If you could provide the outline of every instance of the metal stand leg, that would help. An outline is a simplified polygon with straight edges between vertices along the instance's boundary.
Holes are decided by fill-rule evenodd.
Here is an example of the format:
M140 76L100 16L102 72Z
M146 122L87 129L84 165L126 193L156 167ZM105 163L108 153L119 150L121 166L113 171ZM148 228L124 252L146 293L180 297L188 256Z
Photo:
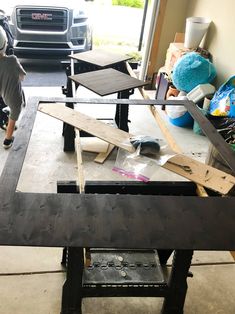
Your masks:
M174 254L172 269L169 281L169 292L164 301L162 310L160 314L183 314L184 305L187 289L187 278L189 269L191 264L191 260L193 255L193 250L177 250Z
M68 250L67 276L66 282L64 283L62 295L62 305L61 314L82 314L82 279L84 263L83 252L83 248L77 248L69 247Z
M158 250L158 254L160 263L162 265L166 265L167 262L173 251L174 250Z
M66 123L63 123L63 127L64 145L64 151L67 152L74 152L75 150L75 143L74 138L75 140L75 134L74 127ZM66 70L67 78L67 84L66 93L66 97L73 97L72 84L71 78L70 80L69 78L70 72L70 68L69 66ZM73 103L66 103L66 106L73 109L74 107Z
M66 268L67 258L67 251L68 251L67 247L64 247L63 249L62 256L61 265L65 266Z
M123 130L127 132L129 131L128 122L129 105L127 104L121 104L123 105L118 104L116 107L115 121L119 129ZM132 93L133 95L134 90L126 90L128 91L123 91L118 93L118 99L129 99L129 97Z

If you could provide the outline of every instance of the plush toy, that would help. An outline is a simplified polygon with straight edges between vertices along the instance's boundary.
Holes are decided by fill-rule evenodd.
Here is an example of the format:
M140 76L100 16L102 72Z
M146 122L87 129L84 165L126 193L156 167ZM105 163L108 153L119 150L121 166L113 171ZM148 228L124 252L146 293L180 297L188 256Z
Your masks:
M215 78L216 74L216 70L213 64L209 60L194 52L191 52L186 54L179 59L174 66L172 76L172 81L174 85L178 90L183 91L188 93L194 88L200 84L204 84L209 83Z

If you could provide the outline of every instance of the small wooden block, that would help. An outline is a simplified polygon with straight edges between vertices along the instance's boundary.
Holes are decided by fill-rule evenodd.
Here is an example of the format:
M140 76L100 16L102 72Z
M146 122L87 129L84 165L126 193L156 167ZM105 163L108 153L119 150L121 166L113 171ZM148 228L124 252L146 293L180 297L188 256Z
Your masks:
M98 138L94 137L81 137L80 142L81 140L81 145L82 151L98 153L106 153L108 149L109 145L108 143Z
M115 147L114 145L110 144L109 144L107 152L103 153L99 153L95 159L93 160L98 163L103 164L104 162L108 157L111 153Z

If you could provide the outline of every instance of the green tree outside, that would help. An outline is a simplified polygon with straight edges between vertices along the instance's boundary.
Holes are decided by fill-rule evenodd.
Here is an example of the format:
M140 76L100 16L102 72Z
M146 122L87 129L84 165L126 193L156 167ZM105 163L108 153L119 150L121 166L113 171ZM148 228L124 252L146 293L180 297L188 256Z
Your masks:
M125 6L139 8L143 8L144 2L144 0L112 0L112 4L114 5Z

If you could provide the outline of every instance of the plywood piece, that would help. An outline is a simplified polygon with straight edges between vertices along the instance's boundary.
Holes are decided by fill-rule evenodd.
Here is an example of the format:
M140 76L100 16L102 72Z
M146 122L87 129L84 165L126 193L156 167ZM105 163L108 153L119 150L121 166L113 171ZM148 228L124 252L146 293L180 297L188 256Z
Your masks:
M79 140L81 140L81 143L82 151L98 153L106 153L110 144L107 143L107 142L100 139L96 137L83 137Z
M102 67L105 67L131 59L131 57L126 55L123 55L100 49L95 49L93 50L92 50L80 53L76 53L72 55L70 55L70 57L76 60L81 61L95 65Z
M98 163L103 164L104 162L108 157L111 153L115 147L114 145L110 144L109 144L107 152L103 153L99 153L95 159L93 160Z
M123 149L130 152L136 151L130 142L130 134L126 132L119 129L113 127L79 112L65 106L65 104L57 103L40 103L38 109L40 111L58 119L67 123L78 129L84 130L88 133L97 137L107 142Z
M188 179L206 187L222 194L226 194L234 187L235 183L235 177L222 171L207 165L184 155L178 155L171 157L163 166L164 168L174 172Z
M87 72L79 74L68 76L71 80L79 84L101 96L104 96L120 92L120 91L129 90L137 87L142 86L147 84L147 82L132 77L124 73L119 71L112 68L108 68L100 70Z

